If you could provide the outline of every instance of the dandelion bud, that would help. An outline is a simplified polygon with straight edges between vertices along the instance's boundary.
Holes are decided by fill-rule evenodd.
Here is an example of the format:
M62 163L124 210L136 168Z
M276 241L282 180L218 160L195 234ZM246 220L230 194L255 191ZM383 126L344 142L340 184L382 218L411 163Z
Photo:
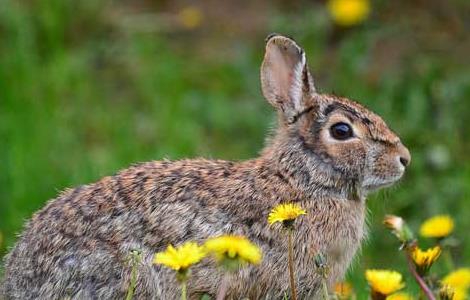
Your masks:
M326 267L326 259L325 257L321 252L314 257L315 267L318 268L322 268Z
M404 243L408 243L412 241L413 239L413 234L405 222L401 217L393 215L386 215L383 222L386 227L390 229L395 236L402 242Z
M404 224L404 220L400 217L393 215L386 215L383 222L386 227L393 230L400 231L402 230Z
M317 273L323 277L323 278L327 277L328 271L328 267L326 258L322 253L318 253L320 254L315 255L314 259L314 263L317 270Z

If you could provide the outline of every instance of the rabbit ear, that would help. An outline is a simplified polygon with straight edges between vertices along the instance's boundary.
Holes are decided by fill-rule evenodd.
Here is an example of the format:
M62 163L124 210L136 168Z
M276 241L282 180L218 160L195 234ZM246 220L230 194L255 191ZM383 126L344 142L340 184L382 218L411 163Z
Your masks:
M306 109L307 103L315 92L312 78L309 72L304 51L293 40L283 36L276 35L272 35L268 37L265 56L261 68L261 76L262 90L265 97L271 104L283 113L287 120L294 118L294 116Z

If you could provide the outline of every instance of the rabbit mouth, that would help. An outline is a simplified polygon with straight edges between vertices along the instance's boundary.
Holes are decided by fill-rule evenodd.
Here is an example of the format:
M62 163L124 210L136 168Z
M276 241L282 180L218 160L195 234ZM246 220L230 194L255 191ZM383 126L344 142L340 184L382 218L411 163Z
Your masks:
M371 182L369 182L363 185L363 188L368 191L373 191L389 187L393 185L398 181L399 181L402 176L397 176L392 178L386 179L381 179L377 178Z
M364 188L368 191L375 191L380 189L389 187L393 185L397 181L392 181L394 182L388 182L376 184L373 184L364 186Z

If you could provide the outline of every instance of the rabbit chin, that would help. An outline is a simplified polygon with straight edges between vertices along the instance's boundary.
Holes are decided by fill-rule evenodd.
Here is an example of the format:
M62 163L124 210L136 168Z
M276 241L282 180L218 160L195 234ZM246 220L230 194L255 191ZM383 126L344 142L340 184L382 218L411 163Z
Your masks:
M367 191L376 191L376 190L392 186L393 185L398 181L400 180L403 174L397 174L397 175L385 178L379 177L369 177L365 179L362 185L362 188Z

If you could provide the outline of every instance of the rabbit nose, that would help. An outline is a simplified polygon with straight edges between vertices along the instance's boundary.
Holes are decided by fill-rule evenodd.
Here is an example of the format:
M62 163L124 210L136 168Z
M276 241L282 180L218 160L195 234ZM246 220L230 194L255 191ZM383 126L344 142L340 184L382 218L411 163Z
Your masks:
M402 164L402 165L406 167L408 165L409 161L407 158L401 157L399 159Z
M406 167L410 164L411 158L410 152L409 151L404 145L400 143L398 147L398 151L399 159L400 163L405 167Z

